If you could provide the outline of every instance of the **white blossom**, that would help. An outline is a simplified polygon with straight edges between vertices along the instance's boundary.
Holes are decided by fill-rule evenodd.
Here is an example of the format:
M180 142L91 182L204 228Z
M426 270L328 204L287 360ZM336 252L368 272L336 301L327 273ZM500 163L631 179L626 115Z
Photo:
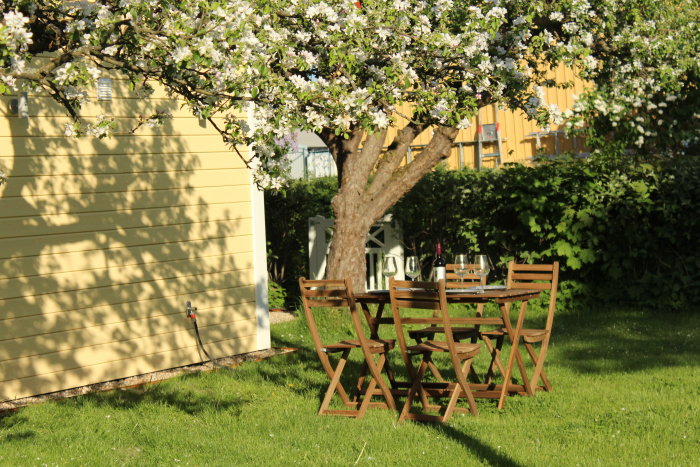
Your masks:
M176 47L172 52L171 57L174 63L180 63L188 58L192 56L192 52L189 47L185 46L180 47Z
M372 118L373 124L379 128L383 129L388 127L390 123L390 119L388 117L385 112L379 111L369 112L369 114Z
M558 11L556 11L551 13L550 12L549 19L551 20L560 22L564 20L564 14Z
M633 29L626 26L627 17L614 10L618 2L526 2L511 0L488 0L483 2L423 1L368 2L358 9L351 2L288 0L268 12L265 2L222 2L134 0L50 2L59 27L54 50L66 53L44 76L62 95L81 100L105 67L104 58L138 83L140 70L147 70L152 79L189 91L183 97L195 115L218 111L229 117L244 112L250 100L255 102L255 114L246 130L232 120L222 132L229 144L260 142L258 155L265 160L259 170L279 171L274 151L266 150L265 142L294 128L346 132L357 125L363 131L391 127L399 121L389 109L408 103L422 105L424 124L468 125L482 95L506 105L523 108L531 117L576 118L588 111L630 129L628 115L640 115L646 144L654 137L646 134L661 120L672 126L670 106L676 109L686 96L677 84L689 75L678 65L682 60L652 63L665 55L666 45L685 39L692 50L698 33L692 17L669 28L663 16L647 18ZM30 22L47 13L46 2L27 2L20 13L8 6L0 22L0 83L8 87L32 85L45 88L49 84L25 79L38 65L28 47L32 40ZM541 78L529 61L531 57L562 58L592 81L606 73L620 81L606 94L598 90L604 106L588 95L566 113L546 103L543 90L534 88ZM628 50L630 55L612 65L590 46L600 40L613 49ZM105 121L71 128L69 134L107 135L111 124Z
M103 53L110 56L115 56L118 51L118 46L114 45L104 48L103 51Z
M466 117L459 121L458 125L457 123L457 128L461 129L465 129L471 127L471 119L467 117Z
M26 51L29 44L33 44L33 34L27 28L27 24L29 23L29 19L21 13L17 11L8 11L4 16L0 22L0 40L5 39L10 47L22 51Z

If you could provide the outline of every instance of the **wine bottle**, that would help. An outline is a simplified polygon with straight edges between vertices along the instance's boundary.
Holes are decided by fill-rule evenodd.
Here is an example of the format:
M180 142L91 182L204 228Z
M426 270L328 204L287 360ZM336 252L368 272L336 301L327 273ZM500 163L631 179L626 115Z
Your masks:
M437 243L436 252L437 253L436 258L433 264L434 268L434 277L436 281L442 280L446 280L446 262L442 255L442 248L440 243Z

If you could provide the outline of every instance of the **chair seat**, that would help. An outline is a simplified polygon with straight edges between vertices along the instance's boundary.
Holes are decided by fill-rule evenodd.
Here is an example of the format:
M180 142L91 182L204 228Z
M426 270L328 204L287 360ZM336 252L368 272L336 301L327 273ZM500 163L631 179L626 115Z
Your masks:
M546 337L548 333L545 329L524 329L520 331L523 338L523 341L529 343L540 342Z
M422 329L414 330L408 332L409 337L414 339L418 338L431 337L437 334L444 334L444 327L438 326L430 326ZM476 333L476 329L472 327L452 327L453 335L455 339L459 340L472 335Z
M425 353L426 352L449 352L448 342L442 341L437 341L429 340L407 348L409 351ZM473 357L478 354L481 348L481 344L463 343L455 343L455 348L459 357L463 359Z
M524 342L533 343L542 341L547 334L547 331L544 329L521 329L520 334ZM491 337L497 337L502 336L506 334L506 330L503 328L480 332L481 335L485 335Z
M323 351L329 353L342 351L347 349L360 348L361 346L359 340L346 340L332 344L323 345ZM373 353L380 353L394 348L395 344L395 340L392 339L388 340L367 340L369 350Z

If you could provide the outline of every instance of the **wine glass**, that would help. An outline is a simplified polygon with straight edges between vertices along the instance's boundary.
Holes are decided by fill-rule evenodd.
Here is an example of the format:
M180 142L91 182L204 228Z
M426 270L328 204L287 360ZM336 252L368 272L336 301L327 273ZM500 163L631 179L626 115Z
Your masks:
M405 264L405 275L409 277L413 282L415 279L420 273L419 263L417 256L407 256Z
M455 274L459 276L462 283L462 287L464 287L464 277L468 272L469 263L467 254L458 254L455 258Z
M475 274L482 278L488 276L490 269L490 261L487 255L475 255ZM480 286L482 293L484 290L483 286Z
M396 275L398 271L395 257L391 256L386 256L383 261L382 269L382 273L386 278L388 282L389 277Z

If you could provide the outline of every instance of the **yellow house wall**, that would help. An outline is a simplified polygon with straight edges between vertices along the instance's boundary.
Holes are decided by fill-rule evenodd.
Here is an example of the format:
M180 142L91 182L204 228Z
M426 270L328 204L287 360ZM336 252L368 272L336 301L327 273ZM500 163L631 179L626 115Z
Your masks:
M130 96L125 82L115 80L112 102L93 101L82 110L86 118L103 113L116 117L118 136L101 140L91 137L76 139L64 137L64 125L69 122L63 109L47 97L29 95L29 119L9 113L12 96L0 98L0 167L10 178L0 189L0 400L7 400L136 375L202 361L189 320L185 317L184 302L190 299L197 308L201 335L209 353L216 357L244 353L264 348L270 332L260 325L260 271L256 271L260 231L250 173L210 126L199 121L160 91L147 99ZM174 115L158 128L140 127L133 135L129 132L136 124L135 115L148 115L158 108Z

